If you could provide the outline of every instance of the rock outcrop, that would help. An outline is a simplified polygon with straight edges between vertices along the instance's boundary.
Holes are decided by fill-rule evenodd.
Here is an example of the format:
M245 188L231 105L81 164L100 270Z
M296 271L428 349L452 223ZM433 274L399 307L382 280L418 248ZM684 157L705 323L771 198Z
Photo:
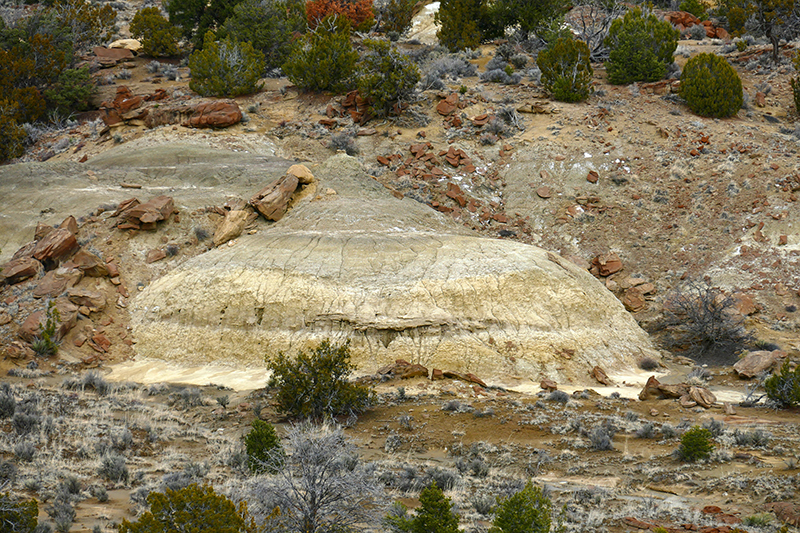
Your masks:
M586 271L545 250L515 242L478 237L427 207L408 199L400 200L364 173L357 160L338 154L313 171L317 187L297 202L281 220L253 235L242 235L233 246L219 247L192 259L151 284L130 303L131 317L139 355L161 358L198 361L227 360L261 364L265 354L309 348L327 337L336 342L351 339L352 361L367 373L400 359L431 368L443 368L496 380L511 374L563 380L588 381L587 371L597 365L611 372L622 367L633 367L642 356L657 356L649 340L617 299Z

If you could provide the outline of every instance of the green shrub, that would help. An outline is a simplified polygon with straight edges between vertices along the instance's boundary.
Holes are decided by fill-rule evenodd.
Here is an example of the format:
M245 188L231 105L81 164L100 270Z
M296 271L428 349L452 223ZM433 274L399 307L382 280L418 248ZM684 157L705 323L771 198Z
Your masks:
M115 31L116 12L111 5L87 0L55 0L49 10L51 10L60 25L64 27L68 33L73 46L74 51L80 53L88 50L94 45L108 41Z
M294 416L318 420L340 414L353 414L361 412L373 402L373 392L368 386L348 382L348 377L355 368L350 362L349 341L336 347L326 340L308 353L301 350L293 361L282 352L273 358L267 360L267 368L272 371L270 386L277 388L276 400L280 411Z
M636 8L627 12L624 17L614 20L604 43L609 49L609 58L606 65L609 81L613 84L626 84L638 81L650 82L662 79L666 74L668 66L673 62L673 56L679 36L679 31L668 22L659 19L652 13L644 14L641 8Z
M692 58L686 63L681 76L680 94L686 101L690 109L699 115L718 118L735 115L742 106L743 98L742 83L734 68L722 57L709 53L702 53Z
M393 511L385 520L386 525L392 530L407 533L458 533L458 519L452 510L452 503L435 482L422 491L419 498L421 506L415 510L415 514L412 518L407 515L407 509L401 504L395 504Z
M358 53L354 50L350 41L350 24L345 18L327 17L313 31L309 32L295 48L286 63L282 67L290 81L302 89L314 91L331 91L337 93L346 91L352 84L352 78L358 58Z
M227 38L217 41L213 33L209 31L205 37L203 49L194 51L188 60L192 79L189 85L190 89L203 96L231 97L254 93L260 90L262 86L259 82L265 70L264 56L261 52L254 50L251 44L246 42L240 42Z
M441 0L439 9L436 13L434 19L439 28L436 35L441 45L446 47L453 52L467 48L476 49L481 41L481 33L479 29L479 22L481 18L482 0Z
M570 3L563 0L494 0L492 10L493 16L502 28L513 27L518 27L525 37L534 32L538 37L542 37L542 28L550 26L555 22L558 26L562 26L563 16L571 7Z
M490 533L550 533L552 501L543 493L542 489L533 485L529 480L524 489L504 500L498 506Z
M18 502L11 498L10 494L0 494L0 524L2 531L10 533L33 533L38 524L38 503L34 500Z
M707 12L708 6L705 1L699 0L684 0L680 3L679 10L690 13L702 21L708 19Z
M88 67L84 67L76 69L67 69L61 72L55 85L45 91L45 96L50 105L63 114L69 114L74 111L87 111L90 107L89 101L96 92L96 88Z
M275 473L284 454L280 439L275 430L274 426L262 420L256 419L251 424L252 428L250 432L246 435L244 439L249 461L248 462L249 467L252 472L257 474L266 472Z
M593 71L590 63L589 50L585 42L572 39L559 38L549 47L538 54L537 65L541 71L541 81L545 89L556 100L567 102L577 102L586 99L591 92L591 82Z
M414 6L417 4L416 0L388 0L380 9L380 29L386 34L392 32L401 35L411 28L412 23Z
M123 518L119 533L168 533L180 531L189 531L223 533L243 533L250 530L246 504L240 504L238 509L227 497L216 494L211 486L200 486L192 484L180 490L174 490L167 488L165 493L152 492L146 497L151 509L142 514L137 521L132 523Z
M179 55L178 43L181 33L180 28L173 25L163 16L157 7L147 7L137 11L130 25L130 31L133 37L141 41L143 54L153 57L167 57Z
M58 331L58 327L60 320L60 314L53 301L50 301L45 315L45 323L40 325L40 332L33 341L32 348L37 355L45 357L55 355L58 351L59 346Z
M26 136L24 131L15 118L18 107L14 102L6 99L0 99L0 162L19 157L24 153L24 140Z
M781 406L791 406L800 405L800 364L792 372L788 359L783 364L779 373L773 375L767 379L764 386L769 398Z
M164 0L163 4L168 14L169 21L180 28L182 36L196 48L205 47L205 36L208 31L213 31L224 25L225 21L233 14L234 7L238 2L234 0Z
M398 105L408 100L420 78L420 72L417 66L407 55L400 52L392 44L384 40L371 39L363 41L367 51L358 67L358 78L357 85L362 96L369 102L370 108L374 115L381 117L399 113Z
M227 19L223 28L226 35L241 42L249 41L253 48L263 53L267 68L278 68L287 60L292 49L294 32L302 33L306 30L305 5L304 0L244 0L234 8L232 16Z
M710 430L696 426L684 433L681 439L681 443L678 449L678 455L683 461L690 462L694 462L701 460L708 459L714 448L712 440L712 434Z

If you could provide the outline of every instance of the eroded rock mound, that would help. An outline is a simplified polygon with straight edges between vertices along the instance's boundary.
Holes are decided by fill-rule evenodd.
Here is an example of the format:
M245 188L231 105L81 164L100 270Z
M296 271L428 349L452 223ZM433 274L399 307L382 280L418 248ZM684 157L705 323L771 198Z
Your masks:
M644 355L655 355L647 336L613 296L586 271L545 250L514 242L476 237L429 208L409 199L399 200L365 174L356 160L340 154L313 170L317 186L279 221L257 234L242 236L235 245L218 248L199 256L155 282L134 299L131 309L138 353L145 356L196 361L229 360L261 364L264 355L306 348L328 337L337 342L350 337L354 362L367 372L402 358L412 363L476 374L494 379L516 376L587 380L587 370L598 364L609 371L633 365Z

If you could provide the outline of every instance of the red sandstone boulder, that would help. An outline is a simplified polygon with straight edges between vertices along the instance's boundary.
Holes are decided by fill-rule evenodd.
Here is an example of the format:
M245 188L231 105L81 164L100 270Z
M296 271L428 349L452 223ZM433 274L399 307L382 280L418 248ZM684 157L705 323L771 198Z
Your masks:
M202 103L192 108L191 116L182 125L197 128L223 128L231 126L240 122L242 118L242 113L237 103L233 101L212 101L214 102Z
M0 280L10 285L15 284L35 276L42 270L42 264L31 257L23 257L13 260L5 264L0 267Z
M249 202L256 210L269 220L274 221L280 220L287 211L289 202L291 198L298 186L299 181L296 176L287 174L267 186L251 198Z
M69 229L61 228L49 233L45 238L37 242L32 254L33 258L37 259L47 267L53 266L63 259L67 258L70 254L77 250L79 246L75 235Z

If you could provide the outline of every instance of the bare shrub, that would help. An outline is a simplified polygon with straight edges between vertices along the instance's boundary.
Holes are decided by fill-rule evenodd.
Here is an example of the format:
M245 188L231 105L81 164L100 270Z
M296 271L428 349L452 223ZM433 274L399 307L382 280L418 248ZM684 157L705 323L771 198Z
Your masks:
M664 306L664 316L654 328L665 332L662 341L665 347L674 352L680 352L696 360L713 364L730 364L736 361L736 354L747 347L752 341L752 336L743 328L743 319L740 315L733 313L734 300L716 287L712 287L707 283L690 282L685 287L677 287Z
M376 521L382 510L382 491L357 456L355 445L347 439L341 429L328 426L300 425L292 428L287 435L286 457L275 454L273 467L278 472L272 477L259 479L252 487L252 491L248 499L251 504L251 512L261 508L267 514L277 507L282 511L279 515L272 514L266 518L269 526L275 526L276 530L295 531L345 531L362 524Z
M614 449L612 441L607 428L602 426L598 426L593 429L589 435L591 446L592 449L597 451L612 450Z
M646 371L652 371L656 370L660 366L658 362L654 358L648 357L644 357L646 358L641 359L638 363L639 368Z

